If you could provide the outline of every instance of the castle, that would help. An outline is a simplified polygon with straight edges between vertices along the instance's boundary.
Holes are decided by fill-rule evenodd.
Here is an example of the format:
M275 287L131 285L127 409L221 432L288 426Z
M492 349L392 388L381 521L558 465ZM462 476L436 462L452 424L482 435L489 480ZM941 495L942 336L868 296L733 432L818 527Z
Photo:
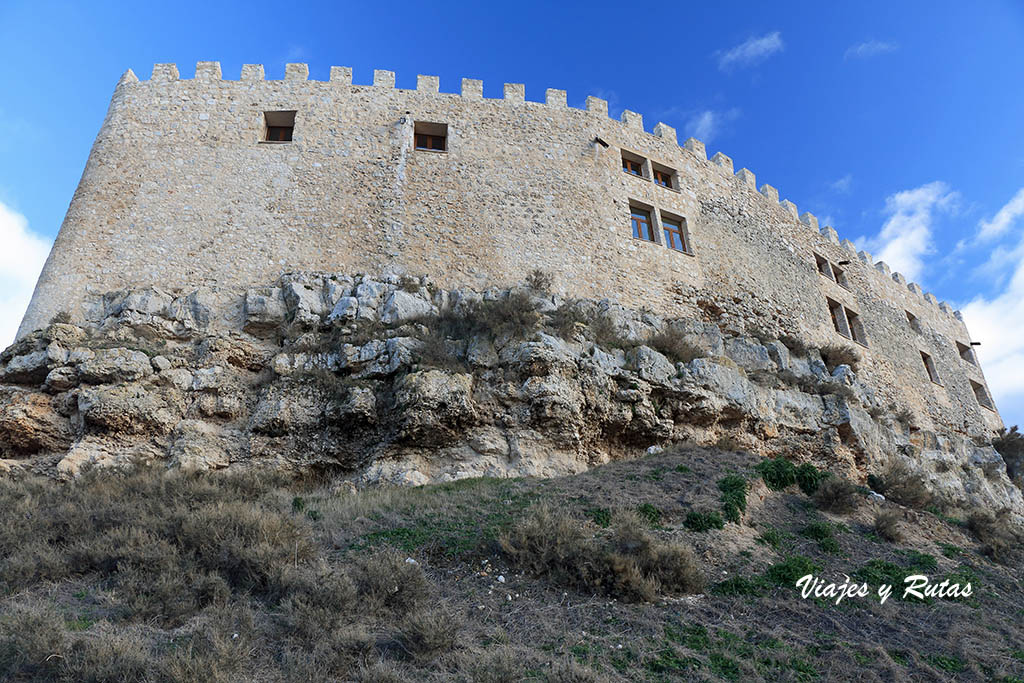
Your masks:
M287 271L377 272L391 268L430 275L442 286L505 287L537 268L554 274L557 292L566 297L610 298L668 316L697 316L710 307L764 322L819 347L847 343L861 352L860 375L893 401L912 408L935 428L972 436L1002 427L960 314L846 240L764 184L719 151L709 160L703 143L692 138L679 145L674 128L658 122L649 133L639 113L624 111L621 122L609 118L607 102L588 96L585 111L567 106L566 91L548 89L543 102L526 101L522 84L504 84L504 99L484 98L481 80L463 79L460 94L441 93L437 77L419 75L416 90L396 90L394 73L375 70L371 86L353 84L350 68L333 67L327 82L310 81L306 64L288 64L284 80L265 80L262 65L244 65L239 81L224 80L216 62L199 62L193 79L181 79L175 64L156 64L150 81L140 81L130 70L122 76L18 335L44 327L60 311L77 322L90 319L90 297L123 288L153 287L181 291L215 287L226 311L243 299L247 288L271 282ZM230 326L229 316L216 316L211 324Z

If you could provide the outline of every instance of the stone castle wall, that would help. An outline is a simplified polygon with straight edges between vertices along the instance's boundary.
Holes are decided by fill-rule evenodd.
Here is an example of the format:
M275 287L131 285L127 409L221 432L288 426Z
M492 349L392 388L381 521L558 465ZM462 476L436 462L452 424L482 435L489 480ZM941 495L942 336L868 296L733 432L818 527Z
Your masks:
M194 79L181 79L174 65L156 65L151 79L142 83L129 70L121 80L18 335L40 328L61 310L83 320L90 297L112 290L153 286L174 292L206 287L237 293L295 271L380 272L391 268L432 276L442 287L508 286L538 267L555 274L555 289L564 296L608 298L670 316L707 314L709 306L751 326L766 325L817 346L849 342L834 329L826 296L859 314L866 339L859 371L881 394L921 415L937 429L976 434L1002 425L997 413L980 405L970 381L985 386L980 368L962 359L955 345L971 343L960 315L835 234L766 185L759 190L750 170L733 171L732 160L719 152L709 161L702 143L690 138L681 147L672 128L660 123L647 133L640 115L627 110L619 122L608 117L606 101L590 97L584 110L568 107L564 90L547 90L544 103L525 100L523 85L505 84L503 99L483 98L481 81L463 79L461 94L440 93L436 77L419 77L417 90L395 89L393 72L375 71L373 86L353 85L350 69L332 67L330 82L309 81L306 65L289 64L284 80L264 80L262 66L246 65L239 81L223 80L218 63L200 62ZM685 218L693 254L631 237L630 204ZM622 172L622 150L647 160L676 172L677 190ZM296 110L294 137L290 143L261 143L265 111ZM447 123L447 152L414 150L414 122ZM845 288L818 273L814 254L845 265ZM941 384L930 382L920 352L933 358Z

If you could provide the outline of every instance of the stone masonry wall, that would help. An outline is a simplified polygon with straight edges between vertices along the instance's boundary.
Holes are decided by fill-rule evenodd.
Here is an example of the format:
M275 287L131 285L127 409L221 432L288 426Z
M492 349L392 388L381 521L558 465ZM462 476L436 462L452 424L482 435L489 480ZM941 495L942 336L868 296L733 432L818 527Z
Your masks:
M443 287L490 287L514 284L536 267L554 273L556 291L566 297L606 297L671 316L696 315L709 305L749 328L767 325L816 345L851 344L834 330L825 296L859 313L867 338L859 374L885 397L925 417L934 429L964 433L987 432L1002 425L997 412L980 406L969 380L985 385L980 368L960 358L955 343L971 343L960 315L838 236L765 185L758 192L753 174L719 152L709 161L702 143L692 138L679 146L674 129L660 123L647 133L640 115L627 110L619 122L607 117L607 102L590 97L584 110L567 107L565 91L547 90L544 103L525 100L523 85L505 84L503 99L483 98L481 81L463 79L461 94L440 93L437 78L419 76L417 90L395 89L393 72L375 71L373 86L353 85L350 69L333 67L330 82L309 81L307 65L289 63L284 80L264 80L262 66L246 64L238 81L222 80L219 63L200 62L194 79L181 79L175 65L155 65L151 80L141 83L130 70L121 79L19 333L21 338L64 310L77 322L87 318L89 301L106 291L153 286L180 293L214 287L224 298L216 323L228 327L244 291L294 271L427 273ZM693 255L632 238L629 217L631 202L685 218ZM621 171L622 150L661 165L677 172L678 190ZM265 111L297 111L292 143L261 143ZM416 121L448 124L447 152L414 150L413 129ZM842 287L817 272L814 253L844 266L848 287ZM919 352L933 357L941 384L930 382ZM907 311L920 321L916 331L908 322Z

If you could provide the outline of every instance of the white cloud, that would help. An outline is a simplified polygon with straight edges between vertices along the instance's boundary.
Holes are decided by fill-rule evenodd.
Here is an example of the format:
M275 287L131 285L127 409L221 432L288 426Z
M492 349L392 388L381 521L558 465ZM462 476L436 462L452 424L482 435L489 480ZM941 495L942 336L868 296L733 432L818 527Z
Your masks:
M834 191L843 194L845 194L849 192L851 188L853 179L851 174L848 174L829 184L829 187Z
M718 68L723 71L729 71L735 68L740 68L753 65L763 61L773 54L782 51L784 47L780 32L776 31L760 37L754 37L724 52L718 52Z
M15 334L27 307L37 279L50 248L49 242L30 231L25 217L0 202L0 244L4 245L0 252L0 348L4 348L14 341Z
M901 272L909 281L920 277L923 267L923 257L935 251L931 241L933 221L936 213L952 210L959 196L944 183L936 181L914 189L902 191L889 196L886 200L885 213L889 214L879 234L873 238L858 240L859 245L871 252L876 260L884 261L895 271Z
M696 138L708 144L721 133L724 126L738 117L740 113L738 109L734 108L726 111L704 110L693 114L687 121L684 129L687 136Z
M891 43L874 40L869 40L864 42L852 45L846 51L844 57L846 59L856 58L860 59L873 57L882 54L888 53L897 50L899 46L895 43Z
M978 239L982 241L990 240L1005 233L1020 216L1024 215L1024 188L1021 188L1007 204L1003 206L991 220L982 220L979 225Z
M994 266L986 273L995 280L1002 277L1001 268L1009 267L1012 274L993 297L977 296L961 309L973 338L983 343L975 350L984 368L989 387L998 405L1024 405L1024 234L1015 245L1000 245L994 249L987 262ZM979 222L979 236L987 234L994 236L1004 233L1015 217L1022 214L1023 187L996 215L992 220Z

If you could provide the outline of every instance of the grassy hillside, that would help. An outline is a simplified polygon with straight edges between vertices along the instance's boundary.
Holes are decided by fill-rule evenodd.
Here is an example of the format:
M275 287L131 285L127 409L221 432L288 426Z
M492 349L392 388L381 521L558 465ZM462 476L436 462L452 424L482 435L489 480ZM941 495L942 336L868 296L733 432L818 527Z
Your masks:
M996 518L976 517L971 523L879 500L813 470L719 449L681 448L559 479L467 480L418 488L356 491L343 482L323 479L290 481L274 475L191 476L144 470L128 473L92 472L71 485L38 479L0 482L0 679L91 681L361 680L571 681L700 680L1024 680L1024 599L1013 539ZM808 571L839 582L845 574L875 586L916 573L973 585L971 598L914 600L863 598L834 601L801 599L793 583ZM895 473L888 489L903 501L926 505Z

